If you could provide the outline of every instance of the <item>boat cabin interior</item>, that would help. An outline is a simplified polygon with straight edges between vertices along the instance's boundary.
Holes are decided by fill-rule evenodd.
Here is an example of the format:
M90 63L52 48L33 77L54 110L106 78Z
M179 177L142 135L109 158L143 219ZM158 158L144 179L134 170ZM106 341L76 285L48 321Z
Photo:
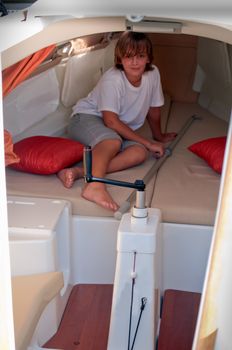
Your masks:
M71 350L158 349L192 349L194 335L220 197L225 150L227 143L231 110L232 74L232 34L225 28L201 23L162 20L147 24L120 18L99 18L58 20L48 24L41 31L10 47L2 52L3 99L3 125L10 135L14 159L6 167L6 180L15 341L17 350L56 349ZM108 184L108 191L121 208L115 214L81 197L84 179L76 180L71 188L65 188L57 176L58 169L83 164L83 148L78 145L75 153L67 133L67 127L74 104L90 92L104 73L114 65L114 48L120 33L126 30L146 32L152 42L154 54L154 64L159 68L165 100L161 110L161 125L163 132L174 131L178 134L175 140L166 145L166 152L162 161L151 156L141 165L107 175L107 179L133 183L142 179L145 184L145 215L140 219L136 217L139 193L136 189ZM137 131L148 138L153 138L147 123Z

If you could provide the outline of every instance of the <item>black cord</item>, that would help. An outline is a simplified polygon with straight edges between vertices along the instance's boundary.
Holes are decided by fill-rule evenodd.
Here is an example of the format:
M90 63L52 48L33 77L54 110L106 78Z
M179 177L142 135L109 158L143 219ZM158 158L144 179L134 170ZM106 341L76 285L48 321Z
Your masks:
M146 304L147 300L147 298L143 297L141 300L140 314L139 317L137 324L135 333L131 349L129 350L133 350L137 334L141 318L142 314Z

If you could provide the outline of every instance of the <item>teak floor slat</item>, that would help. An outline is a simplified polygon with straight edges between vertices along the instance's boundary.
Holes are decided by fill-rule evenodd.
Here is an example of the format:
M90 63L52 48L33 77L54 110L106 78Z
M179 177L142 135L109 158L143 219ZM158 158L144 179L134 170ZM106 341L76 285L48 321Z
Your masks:
M92 285L78 285L74 286L71 293L57 333L42 347L47 348L56 348L64 350L107 350L107 345L110 320L111 307L112 301L113 285Z
M107 346L113 290L113 285L92 285L77 285L73 287L57 333L42 347L46 348L56 348L64 350L106 350ZM197 317L201 294L197 293L172 290L166 290L164 296L160 332L158 342L158 350L191 350Z
M158 350L191 350L196 324L199 306L201 295L200 293L189 292L174 290L167 290L164 295L159 337L158 340Z

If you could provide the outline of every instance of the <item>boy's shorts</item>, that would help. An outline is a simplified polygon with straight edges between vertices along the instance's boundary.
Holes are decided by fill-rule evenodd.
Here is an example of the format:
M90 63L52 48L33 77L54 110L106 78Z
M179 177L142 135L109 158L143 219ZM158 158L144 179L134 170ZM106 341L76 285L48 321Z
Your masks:
M118 134L113 130L105 125L102 118L98 116L86 114L78 113L72 116L68 127L68 131L70 138L78 141L87 146L87 145L93 147L100 142L104 140L111 139L116 139L121 141L122 145L121 150L125 149L130 146L134 145L138 145L144 147L143 145L134 141L125 140Z

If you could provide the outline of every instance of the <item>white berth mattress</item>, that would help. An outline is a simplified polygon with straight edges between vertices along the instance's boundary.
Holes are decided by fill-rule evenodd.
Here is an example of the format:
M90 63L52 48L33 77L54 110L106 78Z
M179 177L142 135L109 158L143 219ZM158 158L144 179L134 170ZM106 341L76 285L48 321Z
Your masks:
M199 121L197 119L190 127L176 147L171 157L168 159L160 170L156 180L151 206L161 209L162 213L163 221L169 222L189 224L208 225L213 226L215 219L221 176L210 168L206 162L188 150L187 147L196 142L212 137L225 136L227 132L228 123L216 117L198 105L186 103L174 103L172 109L169 120L168 127L169 131L178 131L180 128L190 116L195 114L203 119Z
M203 117L202 121L195 121L177 145L171 157L164 163L157 176L155 175L146 187L146 202L148 206L160 208L162 213L162 218L164 222L169 222L206 225L213 225L216 211L220 182L220 175L216 173L201 159L187 150L188 146L195 142L211 137L226 135L228 123L216 117L198 105L190 103L173 103L171 109L168 122L168 130L178 132L191 115L196 114ZM7 193L11 195L35 197L56 198L68 200L71 202L73 215L95 216L113 216L112 212L104 209L97 205L82 198L81 191L84 184L83 180L77 180L71 189L66 189L55 175L37 175L20 172L10 169L6 169L7 189ZM155 160L152 157L143 164L123 171L108 175L108 177L118 180L133 182L137 179L142 179L147 172L152 166ZM110 185L108 188L110 193L120 206L128 197L133 189L119 187Z
M34 197L55 198L64 199L70 201L72 206L72 215L97 216L113 216L113 212L107 210L93 203L82 198L81 193L85 181L81 179L76 181L71 189L66 189L56 175L40 175L24 173L11 169L6 169L7 187L7 194L12 195ZM145 164L137 166L127 170L108 175L107 177L113 179L123 181L134 182L138 179L142 179L143 177L155 162L155 159L151 157ZM117 203L120 205L126 200L133 190L129 188L107 185L109 192ZM146 195L147 201L145 202L149 205L152 195L155 176L146 187Z

